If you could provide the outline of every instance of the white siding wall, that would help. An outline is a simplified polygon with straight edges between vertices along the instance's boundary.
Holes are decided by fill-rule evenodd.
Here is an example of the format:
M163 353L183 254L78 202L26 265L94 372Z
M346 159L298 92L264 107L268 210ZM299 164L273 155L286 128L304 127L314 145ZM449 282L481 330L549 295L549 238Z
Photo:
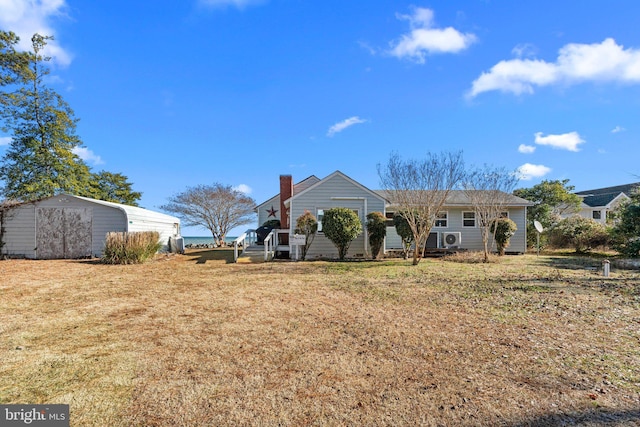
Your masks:
M334 174L307 192L295 197L290 208L291 221L294 225L298 217L308 210L317 216L317 209L329 209L335 207L344 207L357 210L364 229L367 214L374 211L384 212L384 201L373 195L373 193L355 184L340 174ZM335 258L338 254L337 250L333 243L322 234L318 233L309 250L307 258ZM364 232L351 243L347 257L366 256L365 249L365 234ZM353 198L349 200L339 200L335 198ZM367 208L365 213L364 204L366 199Z
M5 231L3 253L12 256L23 256L29 258L35 258L36 237L35 234L35 205L30 203L11 210L9 218L5 220Z
M268 220L276 219L279 220L280 218L280 199L279 195L268 200L258 207L258 223L256 228L260 227ZM269 217L267 210L270 210L272 208L278 211L275 218L273 216Z
M143 231L159 231L164 249L167 249L169 237L178 234L178 228L175 224L180 222L170 216L139 208L130 208L131 212L127 218L127 214L117 205L110 206L105 204L71 196L62 195L23 205L16 209L10 219L6 221L6 244L2 251L12 256L23 256L29 258L37 257L36 246L36 209L41 208L89 208L92 213L92 254L97 257L102 256L106 234L110 232Z
M68 196L57 196L44 200L24 205L16 209L6 225L6 243L4 252L11 256L23 256L29 258L37 258L36 243L36 209L41 208L89 208L92 212L92 255L101 256L107 231L126 231L126 224L124 212L111 208Z
M163 245L161 249L163 251L169 251L169 241L170 237L176 237L179 233L179 224L174 222L151 217L140 213L129 213L128 218L127 231L131 232L156 231L160 233L160 241Z

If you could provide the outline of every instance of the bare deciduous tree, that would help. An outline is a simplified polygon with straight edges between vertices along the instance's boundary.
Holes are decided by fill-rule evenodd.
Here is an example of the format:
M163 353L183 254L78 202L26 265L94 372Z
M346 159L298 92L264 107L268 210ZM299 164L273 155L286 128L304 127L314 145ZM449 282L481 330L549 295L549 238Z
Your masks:
M490 229L492 221L501 217L502 213L506 211L508 203L512 197L511 193L520 179L517 173L505 169L485 165L483 168L479 168L469 173L464 181L463 187L466 195L470 202L475 214L476 225L480 229L484 250L484 262L488 262L489 256L489 239L491 235Z
M201 226L211 231L215 242L219 245L224 245L225 236L231 229L253 222L255 215L255 201L250 197L231 187L216 183L212 185L201 185L189 188L185 191L169 198L169 203L160 207L161 209L174 214L181 218L187 226Z
M425 160L402 160L398 154L392 154L387 164L382 166L378 163L378 172L382 189L385 190L386 196L396 208L398 214L405 218L414 236L415 245L413 260L413 265L417 265L424 254L427 239L437 217L451 190L459 185L465 176L462 152L436 154L428 153Z

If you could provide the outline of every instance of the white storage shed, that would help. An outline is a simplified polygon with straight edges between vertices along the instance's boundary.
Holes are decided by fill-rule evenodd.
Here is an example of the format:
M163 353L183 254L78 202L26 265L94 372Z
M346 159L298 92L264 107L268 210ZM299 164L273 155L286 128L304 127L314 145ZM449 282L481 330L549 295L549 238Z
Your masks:
M62 194L37 201L22 204L11 210L5 215L4 233L2 253L11 257L23 257L37 259L54 259L96 257L102 256L107 232L124 232L155 231L159 232L163 250L169 250L169 238L177 238L180 234L180 220L176 217L137 207L66 194Z

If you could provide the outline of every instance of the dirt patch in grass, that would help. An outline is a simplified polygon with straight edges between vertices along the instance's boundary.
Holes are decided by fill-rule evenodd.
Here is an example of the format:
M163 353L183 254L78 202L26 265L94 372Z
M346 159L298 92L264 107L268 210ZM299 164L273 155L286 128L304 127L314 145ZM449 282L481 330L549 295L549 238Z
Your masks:
M632 423L640 416L640 277L637 272L614 270L608 279L589 269L557 265L551 257L521 256L504 258L489 264L469 264L426 258L417 267L404 260L350 263L322 262L231 264L222 252L199 251L180 256L161 257L144 265L109 266L89 261L42 261L12 260L0 262L0 403L70 403L72 425L156 426L181 425L520 425Z

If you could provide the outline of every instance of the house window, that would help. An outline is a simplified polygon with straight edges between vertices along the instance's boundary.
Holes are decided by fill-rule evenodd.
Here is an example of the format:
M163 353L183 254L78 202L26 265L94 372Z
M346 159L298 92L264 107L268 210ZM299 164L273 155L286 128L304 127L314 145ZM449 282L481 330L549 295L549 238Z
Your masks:
M504 219L508 219L509 217L509 212L507 211L505 211L500 213L500 218Z
M448 225L448 212L444 211L440 212L436 215L436 219L434 225L436 227L447 227Z
M592 218L595 220L600 220L602 218L601 213L601 211L593 211L592 214Z
M466 227L475 227L476 225L476 219L475 212L463 212L463 226Z
M317 213L316 217L318 222L318 227L317 232L322 232L322 221L324 214L325 209L317 209ZM359 211L356 209L352 209L352 210L359 218Z
M394 227L393 216L394 218L395 213L393 212L386 212L385 214L386 222L385 220L385 225L388 227Z
M317 209L317 214L316 216L318 224L317 232L322 232L322 221L324 214L324 209Z

